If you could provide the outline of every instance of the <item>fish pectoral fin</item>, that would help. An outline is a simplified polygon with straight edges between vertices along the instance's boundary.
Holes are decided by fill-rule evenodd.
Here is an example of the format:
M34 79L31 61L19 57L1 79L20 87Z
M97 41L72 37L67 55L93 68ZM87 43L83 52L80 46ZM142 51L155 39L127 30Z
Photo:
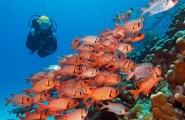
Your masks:
M148 96L150 92L150 88L149 90L144 90L143 93L147 96Z

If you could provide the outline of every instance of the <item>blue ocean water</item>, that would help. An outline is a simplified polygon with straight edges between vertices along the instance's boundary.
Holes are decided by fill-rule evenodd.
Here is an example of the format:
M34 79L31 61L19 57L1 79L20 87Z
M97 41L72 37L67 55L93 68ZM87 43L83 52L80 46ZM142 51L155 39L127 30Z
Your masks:
M19 94L24 92L20 91L24 88L28 88L30 87L23 78L28 78L30 73L35 73L43 71L43 67L48 67L48 65L57 64L58 56L68 55L74 52L70 48L70 44L72 40L75 36L82 38L84 34L89 35L99 35L98 30L104 31L105 26L111 29L116 25L109 18L114 18L117 13L117 11L123 8L134 8L134 14L129 20L139 17L138 11L139 12L138 8L147 4L148 0L68 0L64 1L60 0L14 0L1 0L0 3L1 18L0 19L1 30L0 34L1 38L0 51L1 55L0 60L1 73L0 76L1 80L0 89L1 93L0 106L0 120L17 119L14 114L10 114L6 111L12 110L13 105L3 106L6 102L4 98L5 96L11 99L11 94ZM30 29L28 25L29 18L33 15L46 15L57 22L58 28L56 34L57 35L58 47L57 51L53 54L45 58L41 58L35 54L30 55L28 50L25 45L27 35ZM170 19L171 15L175 12L176 7L166 12L166 17L161 19L160 24L166 24L170 23ZM152 17L146 19L143 30L146 28L151 26L154 21L155 23L156 19L153 15ZM156 28L151 29L154 31L158 31L161 36L164 34L168 26L162 27L159 25L155 25ZM140 48L139 44L137 47Z

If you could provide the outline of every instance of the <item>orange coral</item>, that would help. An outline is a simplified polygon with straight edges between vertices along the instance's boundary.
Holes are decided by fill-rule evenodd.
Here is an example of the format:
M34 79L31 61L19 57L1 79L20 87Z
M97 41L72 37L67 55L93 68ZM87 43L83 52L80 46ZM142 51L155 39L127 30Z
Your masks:
M165 97L162 92L158 92L157 94L151 95L151 97L150 97L152 101L153 109L152 108L153 114L153 120L177 120L182 119L178 117L177 116L177 115L173 108L172 104L168 103L167 102Z

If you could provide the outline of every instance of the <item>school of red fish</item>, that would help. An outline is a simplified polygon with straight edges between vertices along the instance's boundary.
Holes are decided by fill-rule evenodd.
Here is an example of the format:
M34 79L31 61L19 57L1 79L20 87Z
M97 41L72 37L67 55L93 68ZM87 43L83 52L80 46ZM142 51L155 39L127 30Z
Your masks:
M129 90L133 95L134 98L137 98L142 91L146 96L150 93L150 89L158 83L161 78L162 71L160 66L154 66L150 63L143 63L138 65L132 60L127 57L127 53L132 51L135 47L130 43L141 41L145 37L144 33L140 32L143 27L143 19L136 19L127 22L122 26L117 23L113 30L106 28L104 32L100 32L99 36L85 36L82 38L75 37L71 44L71 49L78 52L74 54L67 55L59 59L58 61L61 65L53 65L46 69L46 71L32 74L30 78L26 78L27 83L32 83L32 88L22 89L26 94L20 94L12 95L12 99L5 98L7 103L5 105L7 106L11 101L14 106L29 106L33 104L37 106L34 111L28 112L25 113L25 117L21 116L17 116L22 120L44 120L52 116L57 120L83 120L87 117L88 113L88 108L95 104L100 104L102 105L101 109L107 108L109 112L113 112L118 115L125 115L129 113L129 109L121 103L112 103L111 100L115 98L122 92L116 87L113 85L119 85L123 80L123 74L127 76L125 80L129 80L133 77L136 84L137 84L138 88L137 90ZM73 110L67 114L63 114L69 110ZM52 95L52 93L56 93L56 96ZM42 103L47 101L47 104ZM102 102L107 101L107 104ZM84 104L82 108L82 104Z

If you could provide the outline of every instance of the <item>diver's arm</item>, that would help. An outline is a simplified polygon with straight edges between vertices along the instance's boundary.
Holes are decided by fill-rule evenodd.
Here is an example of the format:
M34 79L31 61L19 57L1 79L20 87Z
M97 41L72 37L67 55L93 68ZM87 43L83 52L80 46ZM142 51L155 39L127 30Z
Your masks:
M35 37L33 36L31 31L30 31L27 37L26 44L26 46L29 50L34 51L37 49L35 43Z

